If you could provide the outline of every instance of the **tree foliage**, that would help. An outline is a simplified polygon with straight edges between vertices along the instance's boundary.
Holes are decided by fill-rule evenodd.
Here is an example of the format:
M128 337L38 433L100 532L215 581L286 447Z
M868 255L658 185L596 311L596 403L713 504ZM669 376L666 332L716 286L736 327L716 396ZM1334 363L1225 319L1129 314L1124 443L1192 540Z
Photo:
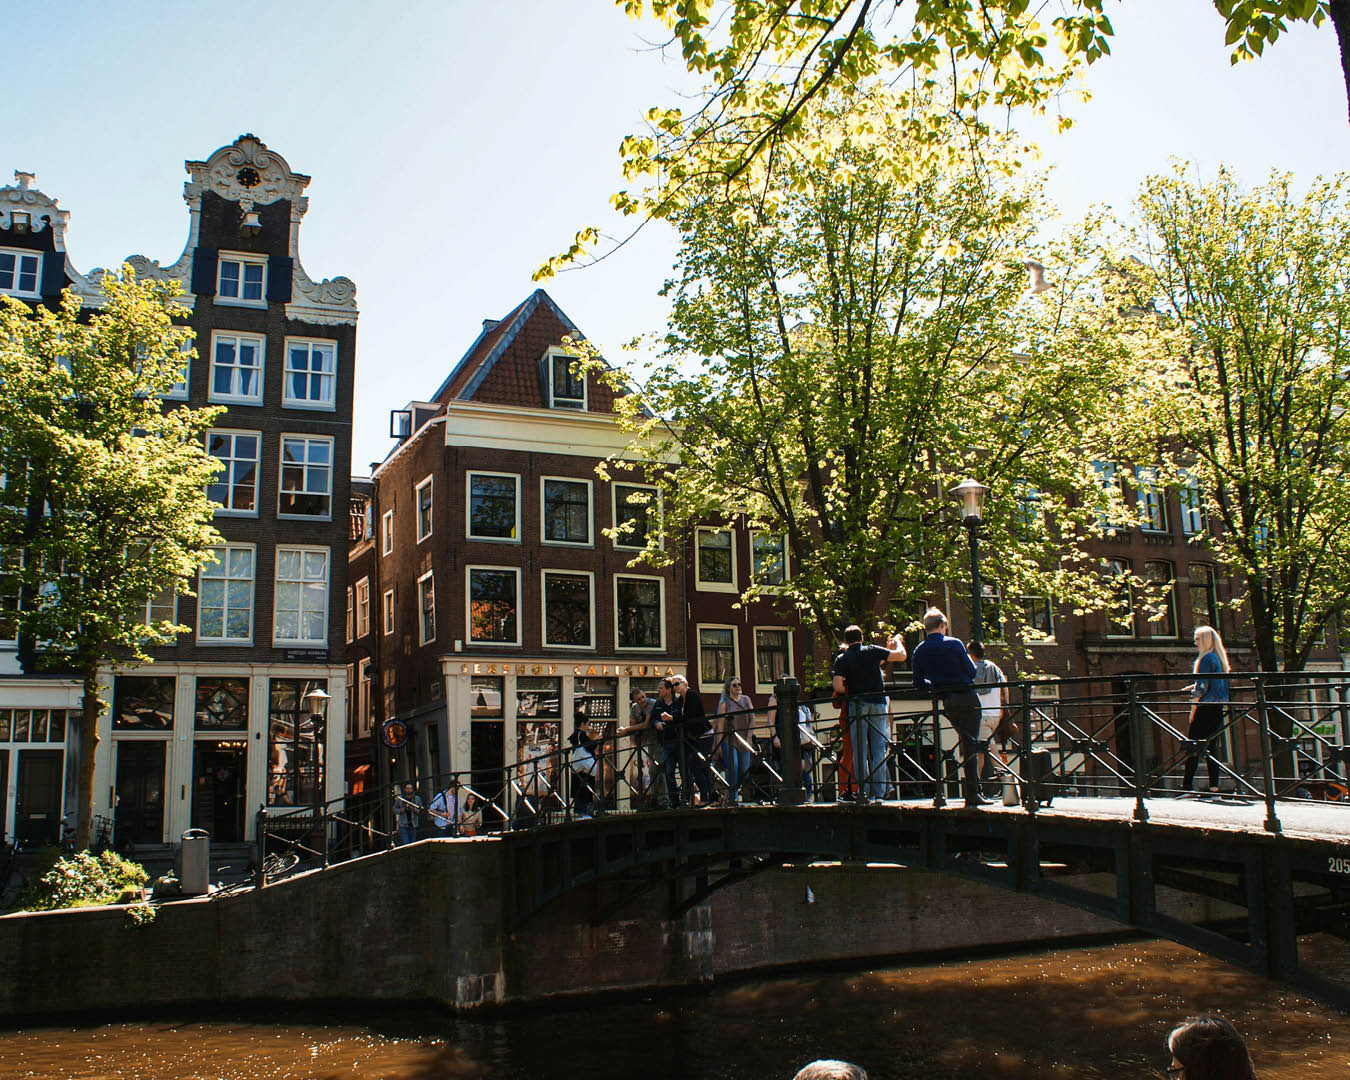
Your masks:
M136 281L129 268L103 277L103 306L86 319L79 299L67 291L56 311L0 297L0 469L6 480L0 515L0 552L5 553L8 588L19 596L18 612L11 613L22 636L43 642L40 660L45 666L76 671L85 682L81 735L79 839L88 843L97 719L101 709L97 688L98 669L109 661L146 659L146 646L170 642L179 628L170 624L144 625L147 600L169 587L184 592L218 537L206 488L219 465L205 450L204 433L219 409L164 408L163 399L185 375L191 332L175 322L177 285Z

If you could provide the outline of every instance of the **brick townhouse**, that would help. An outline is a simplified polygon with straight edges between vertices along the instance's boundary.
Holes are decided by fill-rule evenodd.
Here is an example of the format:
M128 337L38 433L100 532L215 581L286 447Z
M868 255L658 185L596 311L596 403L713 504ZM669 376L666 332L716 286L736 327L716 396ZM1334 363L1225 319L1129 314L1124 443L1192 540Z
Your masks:
M152 665L106 670L93 812L111 819L117 842L151 846L172 841L188 826L206 827L220 843L247 841L258 805L311 803L342 793L343 730L339 715L347 681L341 598L346 584L352 407L357 312L353 282L341 277L314 282L299 261L299 235L310 180L250 134L198 161L187 161L188 240L180 257L167 266L138 255L127 260L141 278L179 281L185 292L185 318L196 334L197 356L166 406L226 406L208 436L208 448L224 465L210 491L222 542L193 584L197 597L163 594L147 604L147 618L172 618L189 629L174 645L154 649ZM54 840L62 815L72 811L76 770L73 716L81 691L71 680L37 674L31 649L0 619L0 687L0 820L7 834ZM18 186L0 189L0 291L51 304L64 285L97 307L101 271L78 273L65 251L66 213L18 173ZM305 696L318 689L337 700L331 725Z

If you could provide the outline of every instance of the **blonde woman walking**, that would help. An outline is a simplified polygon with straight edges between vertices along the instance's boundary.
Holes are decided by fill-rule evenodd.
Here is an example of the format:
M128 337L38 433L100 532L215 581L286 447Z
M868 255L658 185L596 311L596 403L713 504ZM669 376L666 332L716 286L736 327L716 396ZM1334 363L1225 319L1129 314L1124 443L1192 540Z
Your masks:
M1218 763L1209 750L1209 742L1223 727L1225 706L1229 699L1229 682L1227 675L1231 668L1222 640L1216 629L1202 624L1194 629L1194 641L1198 654L1193 667L1197 679L1189 688L1192 701L1187 736L1191 740L1204 740L1204 750L1211 793L1220 791ZM1199 762L1200 749L1189 749L1183 780L1183 789L1191 792Z

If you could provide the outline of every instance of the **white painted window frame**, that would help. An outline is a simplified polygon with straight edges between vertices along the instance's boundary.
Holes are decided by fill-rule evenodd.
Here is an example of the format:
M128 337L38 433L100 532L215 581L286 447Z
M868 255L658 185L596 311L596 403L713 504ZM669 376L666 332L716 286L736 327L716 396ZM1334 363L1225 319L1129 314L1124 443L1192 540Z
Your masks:
M546 649L595 651L597 644L595 575L593 571L555 567L540 569L540 591L541 641L542 647ZM586 644L569 644L549 642L547 638L548 630L547 607L547 580L549 574L583 578L588 580L589 622L590 637Z
M465 538L476 542L520 544L522 540L522 476L518 473L479 469L467 469L465 473ZM478 476L513 479L515 484L513 537L496 537L479 535L472 532L472 491L473 479Z

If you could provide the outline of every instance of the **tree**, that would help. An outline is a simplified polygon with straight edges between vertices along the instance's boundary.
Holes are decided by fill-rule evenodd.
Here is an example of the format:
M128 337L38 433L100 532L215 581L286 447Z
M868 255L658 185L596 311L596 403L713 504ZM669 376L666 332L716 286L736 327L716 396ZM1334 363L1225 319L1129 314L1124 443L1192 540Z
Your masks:
M871 617L891 625L909 626L940 582L969 579L967 543L948 489L970 474L994 488L986 514L986 574L1009 596L1052 596L1078 609L1102 607L1112 596L1083 545L1124 508L1110 505L1091 467L1093 435L1117 375L1097 332L1101 308L1086 273L1088 241L1081 233L1047 249L1057 288L1032 296L1023 262L1046 211L1038 186L960 158L955 165L899 179L881 148L912 124L930 122L922 107L903 95L869 137L857 137L840 116L821 116L819 137L835 146L829 160L783 162L767 194L696 200L671 217L682 239L676 274L665 288L674 301L663 361L618 407L634 438L624 457L642 461L663 492L664 520L648 534L647 560L669 559L692 528L734 514L745 514L752 526L787 537L792 576L780 585L774 567L754 577L749 596L773 585L830 643L845 623ZM998 159L1007 148L989 144L979 160Z
M1138 311L1157 313L1130 330L1137 356L1131 404L1119 410L1121 453L1163 461L1174 482L1197 484L1212 523L1208 543L1243 581L1258 661L1263 670L1302 670L1315 642L1350 609L1350 262L1350 209L1345 175L1314 182L1301 197L1288 175L1274 175L1265 186L1246 192L1232 173L1222 170L1212 183L1197 183L1179 166L1173 175L1149 178L1140 193L1131 247L1146 257L1128 276Z
M981 118L992 109L1028 107L1044 114L1087 66L1109 55L1113 31L1104 0L1063 0L1048 27L1041 22L1042 5L1020 0L968 2L881 0L614 0L634 19L649 17L667 31L690 72L706 81L693 109L652 107L647 114L648 132L626 136L620 150L624 179L639 188L622 190L611 198L615 208L642 221L667 218L711 187L760 189L780 157L803 157L820 166L831 150L819 142L813 118L818 110L833 110L847 97L861 124L871 123L874 108L886 108L878 87L948 85L947 108L971 127L974 143L987 129ZM1233 63L1258 57L1295 21L1321 26L1329 17L1339 38L1345 84L1350 92L1350 0L1212 0L1224 23ZM927 158L943 138L918 128L886 151L900 167L925 170ZM588 255L601 236L595 227L580 230L568 250L548 260L534 275L541 279Z
M20 601L13 617L21 635L42 642L40 664L49 669L72 671L84 682L80 729L78 845L89 845L98 719L102 711L97 675L104 664L147 660L146 646L171 642L183 628L164 623L146 625L147 600L170 587L182 593L218 539L205 489L219 466L205 450L204 432L220 409L165 408L162 399L185 375L191 331L175 323L177 285L136 281L128 267L120 273L103 276L103 306L86 319L79 299L67 291L56 311L0 297L0 470L5 476L4 506L0 507L0 552L8 553L10 590Z

